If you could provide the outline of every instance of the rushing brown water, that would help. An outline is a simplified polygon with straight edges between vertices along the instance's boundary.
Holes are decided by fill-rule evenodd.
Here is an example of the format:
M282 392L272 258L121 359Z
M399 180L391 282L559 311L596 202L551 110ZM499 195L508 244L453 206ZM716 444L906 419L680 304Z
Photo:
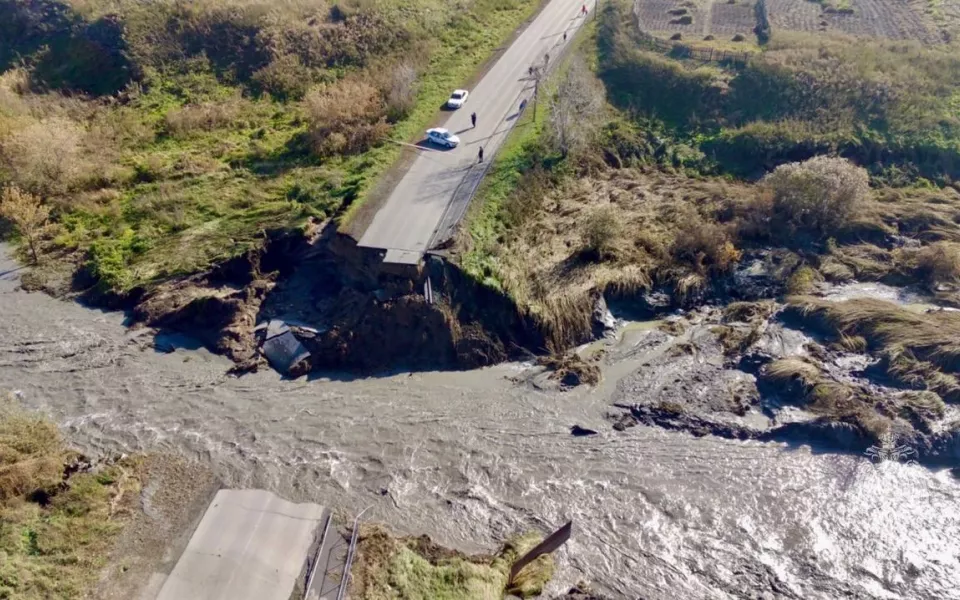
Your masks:
M558 556L559 571L551 592L586 578L616 597L664 599L735 598L855 598L960 599L960 483L948 473L889 462L875 465L859 459L773 444L741 443L638 427L618 434L603 417L618 380L659 348L642 342L647 332L635 330L619 344L624 359L606 372L606 383L597 389L546 393L513 380L525 366L507 365L472 372L399 374L361 379L342 377L284 380L269 371L234 379L225 375L227 361L202 350L182 349L162 355L122 325L123 317L17 290L15 265L0 261L0 389L19 390L26 405L52 415L76 445L89 452L171 451L211 464L228 486L268 488L294 500L313 500L352 514L372 505L367 515L405 533L427 533L441 542L468 551L490 550L509 533L532 527L549 528L574 518L574 536ZM567 431L574 423L600 431L598 437L574 438Z

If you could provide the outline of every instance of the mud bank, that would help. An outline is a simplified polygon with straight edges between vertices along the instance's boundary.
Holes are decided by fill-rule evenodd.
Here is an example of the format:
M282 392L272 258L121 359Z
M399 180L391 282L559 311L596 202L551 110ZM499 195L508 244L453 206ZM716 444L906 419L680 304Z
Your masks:
M257 325L277 320L287 323L299 342L309 350L311 357L292 374L315 370L344 369L365 372L380 372L399 369L474 368L546 351L550 333L535 317L518 309L508 298L465 277L454 264L436 258L428 259L422 267L392 271L381 266L378 254L358 248L352 239L337 233L333 224L317 224L305 233L268 232L262 247L202 273L166 281L148 288L136 288L124 294L102 293L82 271L61 276L59 280L27 278L22 287L29 291L43 291L62 298L76 298L86 305L127 312L129 327L154 329L158 334L157 350L173 351L164 334L178 331L202 342L210 351L227 356L236 364L235 371L248 372L267 364L261 348L263 337L257 335Z
M912 379L908 387L890 379L890 358L853 343L846 336L824 337L815 316L797 318L802 309L800 299L784 305L772 303L733 303L723 310L705 309L686 317L686 327L669 326L670 334L657 330L649 336L658 349L656 355L618 383L613 405L622 412L610 416L617 430L643 425L729 439L785 442L791 445L811 445L822 450L865 454L876 460L913 460L932 466L957 466L960 462L960 413L954 405L955 395L939 396L935 380ZM895 304L871 301L869 305L895 315L900 310ZM938 372L945 379L953 376Z

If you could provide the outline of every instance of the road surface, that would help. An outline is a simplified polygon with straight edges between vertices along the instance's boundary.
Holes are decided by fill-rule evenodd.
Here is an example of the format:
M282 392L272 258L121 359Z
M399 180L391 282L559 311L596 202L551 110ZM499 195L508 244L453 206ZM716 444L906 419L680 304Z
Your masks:
M324 516L324 508L315 504L294 504L264 490L220 490L210 505L173 570L164 582L157 600L288 600L308 557L315 534Z
M584 21L581 0L551 0L513 42L473 88L463 108L453 112L439 125L457 134L461 140L460 146L452 150L430 149L410 150L420 153L392 191L361 238L359 246L386 250L385 262L416 264L434 241L442 240L462 218L473 192L482 178L485 166L478 163L478 148L483 147L485 161L491 161L518 114L521 99L533 99L533 82L528 75L528 66L543 65L545 54L549 54L553 64ZM476 128L471 127L470 116L474 111L479 116ZM588 2L591 12L596 3ZM567 41L562 38L565 30L568 34Z

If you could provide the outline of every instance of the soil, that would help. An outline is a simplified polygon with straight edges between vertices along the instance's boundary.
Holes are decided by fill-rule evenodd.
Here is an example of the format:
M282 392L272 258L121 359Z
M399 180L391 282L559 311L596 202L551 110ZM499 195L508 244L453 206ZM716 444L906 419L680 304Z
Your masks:
M943 42L942 34L930 18L913 4L894 0L851 0L850 5L852 12L826 9L819 3L807 0L766 0L769 19L774 30L778 29L809 32L830 31L855 35L881 37L904 40L911 39L929 43Z
M914 397L874 375L875 358L821 345L814 338L815 332L794 329L785 325L778 315L770 316L769 303L761 303L753 311L747 305L734 306L735 310L702 312L702 321L664 343L658 355L618 383L614 405L624 412L610 416L619 431L641 424L665 429L685 431L697 436L715 436L728 439L778 441L794 444L816 444L838 451L864 453L893 442L913 449L912 459L930 465L953 465L960 457L960 423L955 416L915 407ZM809 386L794 379L783 381L766 377L766 367L780 358L798 358L819 373L826 390L836 390L839 404L823 404L820 391L811 399ZM745 327L754 332L745 343L732 347L724 343L730 326Z

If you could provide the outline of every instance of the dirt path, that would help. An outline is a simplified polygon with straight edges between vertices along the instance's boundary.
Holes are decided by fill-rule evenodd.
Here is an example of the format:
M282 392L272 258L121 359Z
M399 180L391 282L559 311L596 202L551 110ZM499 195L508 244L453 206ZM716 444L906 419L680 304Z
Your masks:
M702 11L704 22L703 20L702 33L704 37L705 37L711 33L711 29L713 18L713 9L715 0L704 0L703 13Z

